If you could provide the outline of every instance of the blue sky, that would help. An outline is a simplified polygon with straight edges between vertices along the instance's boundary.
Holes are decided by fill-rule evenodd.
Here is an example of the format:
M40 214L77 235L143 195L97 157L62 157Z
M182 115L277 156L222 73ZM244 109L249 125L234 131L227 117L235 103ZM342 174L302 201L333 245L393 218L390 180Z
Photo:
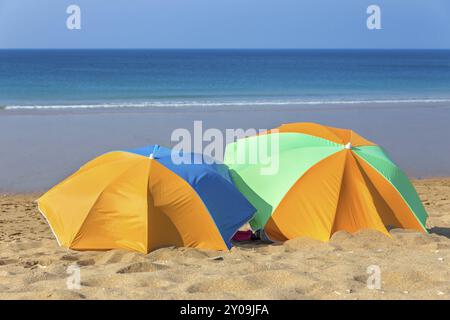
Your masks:
M450 0L236 0L44 0L0 0L0 48L450 48ZM70 31L66 28L66 8L71 4L80 5L82 12L82 30ZM380 5L382 12L382 30L369 31L366 27L366 8L372 4Z

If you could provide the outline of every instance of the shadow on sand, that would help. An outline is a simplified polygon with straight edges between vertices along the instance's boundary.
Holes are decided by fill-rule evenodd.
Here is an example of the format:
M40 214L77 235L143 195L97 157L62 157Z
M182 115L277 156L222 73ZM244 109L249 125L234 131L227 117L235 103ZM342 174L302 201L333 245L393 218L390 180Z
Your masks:
M450 228L442 227L434 227L430 229L429 228L429 232L433 234L437 234L438 235L443 236L450 239Z

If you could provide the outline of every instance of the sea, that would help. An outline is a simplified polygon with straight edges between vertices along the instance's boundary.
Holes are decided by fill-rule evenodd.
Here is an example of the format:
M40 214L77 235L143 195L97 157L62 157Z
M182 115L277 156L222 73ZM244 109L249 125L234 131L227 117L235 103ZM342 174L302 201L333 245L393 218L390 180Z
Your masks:
M440 50L0 50L0 193L43 192L77 170L84 163L106 152L132 149L154 144L170 147L174 145L173 134L177 129L186 129L193 134L195 121L201 121L203 130L214 128L224 132L229 129L270 129L289 122L314 122L331 126L351 129L383 147L394 161L412 178L450 177L450 51Z
M217 107L232 106L244 109L248 106L263 106L341 104L411 103L450 102L450 50L0 50L0 108L5 109L123 108L132 107L152 108L177 107Z

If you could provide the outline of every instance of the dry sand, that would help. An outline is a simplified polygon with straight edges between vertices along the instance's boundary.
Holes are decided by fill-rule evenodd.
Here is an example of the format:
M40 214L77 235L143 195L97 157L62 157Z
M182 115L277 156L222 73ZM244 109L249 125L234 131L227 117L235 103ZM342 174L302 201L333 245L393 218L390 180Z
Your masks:
M430 215L428 223L432 233L426 235L406 230L392 229L390 238L373 231L365 230L353 235L343 232L336 233L328 244L302 238L294 239L283 244L269 245L257 243L245 244L233 248L229 253L182 248L164 248L146 255L118 250L103 252L76 252L59 247L44 219L39 214L33 201L37 195L5 195L0 197L0 299L234 299L450 299L450 179L415 180L415 185ZM81 267L81 288L77 290L67 290L67 267L75 263ZM381 290L371 290L367 288L367 268L371 265L379 265L381 272Z

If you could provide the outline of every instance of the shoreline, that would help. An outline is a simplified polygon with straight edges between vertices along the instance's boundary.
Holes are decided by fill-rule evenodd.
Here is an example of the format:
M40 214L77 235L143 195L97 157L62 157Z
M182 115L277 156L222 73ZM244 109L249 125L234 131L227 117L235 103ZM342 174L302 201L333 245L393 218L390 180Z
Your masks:
M202 121L202 129L215 128L223 133L227 129L243 128L268 129L290 122L315 122L335 127L350 128L361 135L383 147L391 157L408 176L417 178L450 176L450 148L445 138L450 136L450 104L439 104L385 105L368 106L350 105L331 106L326 105L302 108L296 106L235 108L181 108L82 110L0 110L0 150L5 150L5 156L0 157L0 168L9 168L0 172L0 193L20 193L46 190L77 170L80 166L97 156L113 150L126 150L152 144L156 144L171 147L178 142L171 141L171 135L175 129L183 128L192 132L194 121Z
M39 105L31 105L31 108L0 108L0 116L29 115L87 114L130 113L152 113L156 112L169 113L178 112L182 113L199 112L246 112L289 111L293 112L298 111L336 111L351 110L406 109L430 109L441 108L450 109L450 99L431 99L430 101L412 100L400 100L393 102L388 100L372 101L357 101L353 102L345 101L340 101L337 103L314 101L302 103L286 103L278 104L270 103L264 104L250 103L243 105L227 104L211 105L205 104L173 106L169 105L160 106L154 105L149 105L139 106L139 102L128 105L120 102L114 103L112 107L105 103L105 106L87 107L76 107L79 105L65 105L49 107L39 107Z

